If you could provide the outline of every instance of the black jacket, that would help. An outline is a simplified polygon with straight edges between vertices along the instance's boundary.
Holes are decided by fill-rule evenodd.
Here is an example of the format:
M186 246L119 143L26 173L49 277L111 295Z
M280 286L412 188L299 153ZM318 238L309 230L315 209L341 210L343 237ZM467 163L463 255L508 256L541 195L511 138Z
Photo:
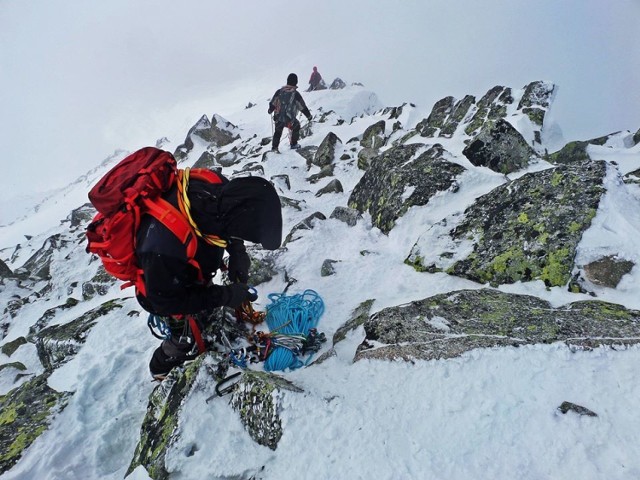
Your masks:
M198 280L198 270L187 261L185 246L160 222L149 215L144 215L137 233L136 253L139 265L144 273L146 297L138 296L139 303L145 310L161 315L189 314L209 310L227 304L231 293L227 287L211 284L210 280L221 267L225 248L210 245L200 238L195 259L200 266L204 277L203 281ZM226 248L231 260L245 270L242 280L246 282L250 262L243 240L262 243L265 248L274 249L279 247L281 239L282 220L279 198L270 183L260 177L247 177L225 182L220 185L194 180L190 184L188 193L191 204L192 217L202 232L219 236L229 242ZM177 190L175 187L163 197L177 208Z

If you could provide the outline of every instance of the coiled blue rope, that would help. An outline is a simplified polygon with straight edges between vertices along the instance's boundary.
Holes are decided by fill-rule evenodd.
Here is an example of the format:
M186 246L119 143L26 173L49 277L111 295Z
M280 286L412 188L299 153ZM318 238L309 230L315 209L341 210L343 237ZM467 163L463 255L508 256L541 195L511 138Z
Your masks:
M266 307L266 315L265 320L271 332L273 340L271 352L263 364L266 371L273 371L298 368L307 364L310 358L304 362L298 358L303 341L311 329L316 328L320 318L324 311L324 302L318 293L312 290L305 290L302 294L290 295L273 293L268 296L272 303Z

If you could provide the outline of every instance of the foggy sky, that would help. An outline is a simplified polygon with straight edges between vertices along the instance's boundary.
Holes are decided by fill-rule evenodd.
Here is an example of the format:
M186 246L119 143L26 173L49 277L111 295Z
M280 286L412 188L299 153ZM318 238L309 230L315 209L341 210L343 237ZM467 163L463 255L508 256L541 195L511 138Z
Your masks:
M0 142L4 175L0 176L0 196L5 197L22 188L46 189L63 186L89 170L117 148L130 149L152 143L184 120L187 129L203 113L223 112L225 101L238 86L271 91L283 83L288 71L297 71L303 87L314 64L329 81L338 76L349 82L358 81L377 93L383 104L391 106L410 101L428 109L443 96L481 95L496 84L520 88L534 80L549 80L560 86L551 116L559 123L566 140L587 139L620 130L640 129L640 0L515 0L343 1L303 2L251 0L236 2L145 0L112 0L105 2L82 0L0 0ZM173 123L178 115L194 115ZM203 98L214 103L200 107Z

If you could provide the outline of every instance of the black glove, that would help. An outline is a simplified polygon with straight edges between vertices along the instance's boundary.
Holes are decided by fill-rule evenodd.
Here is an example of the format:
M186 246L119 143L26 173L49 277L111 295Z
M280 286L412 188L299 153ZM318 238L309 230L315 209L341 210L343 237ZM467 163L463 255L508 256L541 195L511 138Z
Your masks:
M250 268L251 262L249 255L247 253L243 242L235 240L227 245L227 251L229 252L228 269L228 276L231 282L246 283L248 282L248 273Z
M235 283L224 287L225 291L223 305L233 308L237 308L247 301L254 302L259 296L251 290L249 288L246 284Z

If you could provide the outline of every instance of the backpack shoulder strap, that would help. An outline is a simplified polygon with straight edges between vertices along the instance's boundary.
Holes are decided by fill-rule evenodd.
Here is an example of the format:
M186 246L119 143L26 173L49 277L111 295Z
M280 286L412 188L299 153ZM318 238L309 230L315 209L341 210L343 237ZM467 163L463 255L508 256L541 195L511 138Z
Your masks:
M201 269L195 260L197 248L197 237L186 219L172 204L160 197L153 199L144 198L143 202L147 213L151 215L159 221L173 233L186 248L186 254L188 262L192 264L199 270Z

